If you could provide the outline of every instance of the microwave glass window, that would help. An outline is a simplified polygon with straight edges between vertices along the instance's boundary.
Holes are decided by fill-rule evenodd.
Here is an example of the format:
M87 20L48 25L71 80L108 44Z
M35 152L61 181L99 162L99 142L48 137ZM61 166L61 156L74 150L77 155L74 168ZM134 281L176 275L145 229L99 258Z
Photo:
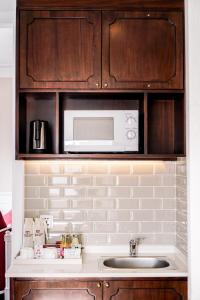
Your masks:
M73 120L73 139L76 140L114 140L114 118L110 117L75 117Z

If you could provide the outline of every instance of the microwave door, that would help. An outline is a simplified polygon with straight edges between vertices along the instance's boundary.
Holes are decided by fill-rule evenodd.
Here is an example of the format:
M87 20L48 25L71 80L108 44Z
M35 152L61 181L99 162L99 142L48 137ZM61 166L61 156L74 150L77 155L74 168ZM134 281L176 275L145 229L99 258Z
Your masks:
M65 135L64 150L70 152L108 152L112 150L114 143L114 119L108 111L74 111L70 111L72 112L67 112L67 116L65 116L65 125L66 131ZM71 113L71 116L68 114Z

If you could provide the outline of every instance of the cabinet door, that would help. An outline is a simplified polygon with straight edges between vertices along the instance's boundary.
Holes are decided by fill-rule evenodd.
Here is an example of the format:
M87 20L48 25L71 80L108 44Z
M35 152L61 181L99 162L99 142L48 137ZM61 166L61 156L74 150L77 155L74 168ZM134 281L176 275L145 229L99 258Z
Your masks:
M183 16L181 12L104 12L103 15L103 68L102 79L103 77L103 87L121 89L183 89Z
M22 11L20 14L20 39L19 48L20 64L19 68L20 74L20 88L62 88L75 89L100 88L101 74L101 15L99 12L77 11Z
M39 280L35 281L26 281L18 280L14 282L13 300L53 300L57 299L62 300L102 300L102 290L101 286L98 282L76 281L66 281L60 280L50 281L52 280L42 281Z
M124 281L111 281L104 283L104 291L103 289L104 300L129 300L131 299L138 300L187 300L187 285L186 281L158 280L155 280L149 281L142 280Z

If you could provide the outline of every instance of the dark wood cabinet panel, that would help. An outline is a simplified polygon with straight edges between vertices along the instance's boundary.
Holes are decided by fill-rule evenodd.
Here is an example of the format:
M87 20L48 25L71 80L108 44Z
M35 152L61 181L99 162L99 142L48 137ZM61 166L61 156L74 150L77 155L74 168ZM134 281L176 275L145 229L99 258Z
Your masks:
M16 279L12 280L11 285L12 287L11 296L13 300L52 300L57 299L62 300L66 299L71 300L128 300L132 299L137 300L187 300L187 278L147 278L149 279L140 278L107 280L99 279L71 280L58 280L60 279L52 280L41 280L37 279L33 280L29 279Z
M20 88L83 88L81 89L90 88L100 88L101 74L101 14L98 12L76 11L21 11L20 16Z
M50 281L52 280L44 281L30 281L15 281L14 283L13 300L56 300L54 299L63 300L102 300L102 288L98 286L98 282L78 281L64 281L60 280Z
M103 47L102 84L104 88L123 89L183 89L183 17L181 12L168 12L136 11L122 12L103 12L103 26L102 37Z
M110 281L106 284L104 284L104 288L103 292L104 296L104 300L128 300L130 299L139 300L187 300L187 285L185 281L176 281L170 280L172 281L162 280L136 280L138 279L130 281Z
M17 0L17 3L20 8L43 8L41 7L48 8L52 8L57 9L58 7L64 9L66 8L91 9L91 7L97 9L113 9L113 7L118 8L143 8L147 7L152 8L183 8L184 4L184 0L169 0L165 1L161 0L122 0L84 0L50 0L52 1L46 0Z

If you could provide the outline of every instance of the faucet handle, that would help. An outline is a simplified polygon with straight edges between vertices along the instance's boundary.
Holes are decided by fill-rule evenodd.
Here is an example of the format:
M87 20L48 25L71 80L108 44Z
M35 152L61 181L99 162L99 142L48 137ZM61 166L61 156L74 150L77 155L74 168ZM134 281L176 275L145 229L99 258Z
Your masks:
M146 238L143 237L139 238L139 237L135 238L132 238L129 242L130 246L132 244L138 244Z

